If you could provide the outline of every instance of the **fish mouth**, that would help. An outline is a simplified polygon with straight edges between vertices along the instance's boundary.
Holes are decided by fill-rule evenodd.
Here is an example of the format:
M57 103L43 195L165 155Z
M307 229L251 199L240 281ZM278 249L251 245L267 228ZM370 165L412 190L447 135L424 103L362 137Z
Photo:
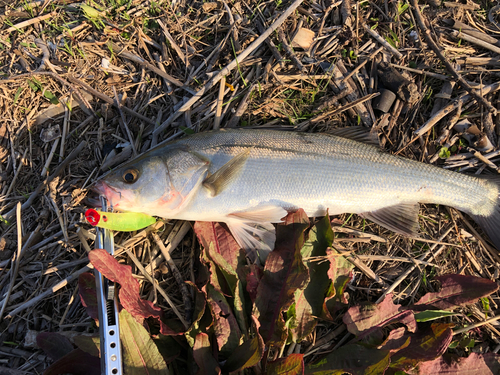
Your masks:
M103 181L97 181L92 189L92 190L100 195L105 197L109 206L114 207L114 206L118 206L119 202L121 199L121 193L116 190L112 187L107 184ZM100 206L100 201L99 204Z

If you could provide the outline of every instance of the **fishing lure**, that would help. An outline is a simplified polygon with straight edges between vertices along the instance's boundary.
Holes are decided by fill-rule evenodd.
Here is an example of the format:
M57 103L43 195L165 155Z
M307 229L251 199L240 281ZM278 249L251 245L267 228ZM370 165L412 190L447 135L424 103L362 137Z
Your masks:
M130 212L124 213L114 213L98 211L94 209L88 209L85 213L86 219L91 225L106 229L117 231L133 231L142 229L156 222L155 218L146 214Z

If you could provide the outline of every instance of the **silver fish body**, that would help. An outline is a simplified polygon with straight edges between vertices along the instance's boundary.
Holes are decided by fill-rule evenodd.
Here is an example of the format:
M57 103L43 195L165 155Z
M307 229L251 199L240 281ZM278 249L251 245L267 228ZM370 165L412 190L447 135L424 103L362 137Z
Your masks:
M418 203L433 203L451 206L471 215L488 233L498 247L500 239L498 232L500 215L498 200L500 189L496 178L487 179L466 175L385 153L377 147L334 135L262 130L225 130L216 132L199 133L157 148L111 173L98 183L97 190L106 195L116 209L145 213L171 219L227 222L240 245L248 249L272 242L272 236L262 241L254 240L273 230L269 223L278 222L287 212L302 208L310 216L334 215L342 213L357 213L400 233L413 236L417 229ZM135 170L136 179L132 182L125 180L125 172ZM216 195L207 182L213 179L218 187ZM234 167L229 165L235 159L242 160ZM216 174L227 169L229 173Z

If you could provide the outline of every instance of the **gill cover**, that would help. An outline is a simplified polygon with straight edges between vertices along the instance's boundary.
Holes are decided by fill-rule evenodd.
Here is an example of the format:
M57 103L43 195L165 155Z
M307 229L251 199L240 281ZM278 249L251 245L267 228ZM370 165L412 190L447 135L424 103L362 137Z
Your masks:
M160 149L149 152L112 172L97 183L95 189L106 197L114 208L121 211L140 212L167 218L172 217L184 207L200 187L208 169L209 162L182 146L172 146L166 150Z
M208 170L209 162L192 152L187 151L185 147L179 147L163 157L165 163L167 168L168 179L170 184L170 189L162 198L160 203L164 208L176 213L180 211L191 199L201 186L202 182L206 176Z

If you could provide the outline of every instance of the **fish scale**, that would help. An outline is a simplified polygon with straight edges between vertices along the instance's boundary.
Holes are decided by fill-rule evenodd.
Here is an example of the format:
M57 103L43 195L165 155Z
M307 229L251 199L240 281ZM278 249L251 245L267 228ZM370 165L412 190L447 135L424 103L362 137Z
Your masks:
M310 216L321 216L325 214L356 213L403 234L414 235L417 225L418 203L432 203L452 206L471 215L488 233L496 245L500 245L499 177L483 178L458 173L386 153L374 146L334 135L264 130L222 130L191 135L178 141L159 146L108 175L97 185L97 190L106 195L120 209L156 215L171 219L226 222L240 244L245 248L261 246L255 242L256 233L273 231L271 223L280 221L287 212L302 208ZM138 172L139 178L131 184L123 182L123 174L132 168ZM213 183L219 187L216 196L208 185ZM354 139L366 138L356 129Z
M187 217L198 216L202 213L216 214L247 209L249 200L259 199L260 203L277 201L286 202L286 208L303 208L309 216L325 215L324 209L317 209L318 201L333 214L348 212L360 213L403 202L435 203L449 205L471 214L490 214L492 209L483 197L490 196L495 200L499 189L493 184L469 175L461 175L451 171L384 153L373 146L338 137L304 133L265 131L263 135L243 134L239 130L211 133L209 137L193 136L180 141L211 161L209 172L213 173L246 148L253 148L238 180L227 193L208 200L201 194L182 216ZM334 205L340 208L334 211Z

